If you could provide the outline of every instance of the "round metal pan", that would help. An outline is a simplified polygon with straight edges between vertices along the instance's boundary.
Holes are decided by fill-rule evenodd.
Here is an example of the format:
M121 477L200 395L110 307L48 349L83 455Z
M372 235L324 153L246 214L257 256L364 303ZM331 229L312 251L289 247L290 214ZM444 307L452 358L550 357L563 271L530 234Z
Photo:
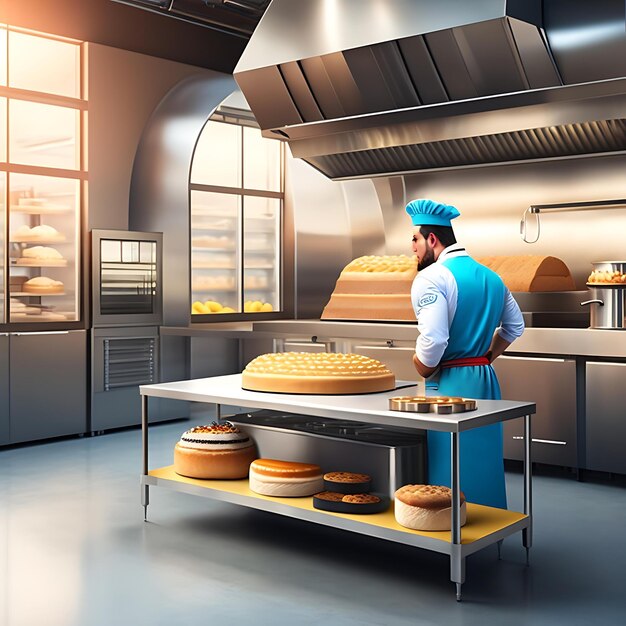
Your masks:
M447 414L458 413L476 410L477 406L476 400L457 397L433 396L434 397L418 396L397 396L389 399L389 410L409 412Z

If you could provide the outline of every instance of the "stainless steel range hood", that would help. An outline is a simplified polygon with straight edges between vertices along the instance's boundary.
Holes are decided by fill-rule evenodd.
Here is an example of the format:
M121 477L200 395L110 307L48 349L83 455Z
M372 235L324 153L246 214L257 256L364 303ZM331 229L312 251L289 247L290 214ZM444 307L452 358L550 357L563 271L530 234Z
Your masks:
M293 152L333 179L401 173L426 169L626 151L626 36L623 1L617 0L471 0L358 0L307 0L306 4L289 0L272 0L235 69L235 76L265 135L287 138Z

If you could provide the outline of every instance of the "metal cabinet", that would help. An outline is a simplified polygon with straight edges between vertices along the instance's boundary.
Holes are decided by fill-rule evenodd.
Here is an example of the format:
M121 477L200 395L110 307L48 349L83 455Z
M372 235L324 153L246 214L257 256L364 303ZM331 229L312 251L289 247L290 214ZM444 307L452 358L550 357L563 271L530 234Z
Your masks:
M626 474L626 455L624 451L624 442L626 438L626 363L587 362L586 367L586 469Z
M9 443L9 417L10 413L9 398L9 336L5 333L0 333L0 445L4 445Z
M10 335L10 444L87 432L86 331L58 331L51 332L15 333Z
M572 359L530 358L502 356L495 361L494 366L499 379L503 399L532 401L536 403L537 411L532 421L533 460L542 463L574 467L578 467L577 438L576 367L576 361ZM504 424L504 457L510 459L523 460L523 437L522 426L515 420Z

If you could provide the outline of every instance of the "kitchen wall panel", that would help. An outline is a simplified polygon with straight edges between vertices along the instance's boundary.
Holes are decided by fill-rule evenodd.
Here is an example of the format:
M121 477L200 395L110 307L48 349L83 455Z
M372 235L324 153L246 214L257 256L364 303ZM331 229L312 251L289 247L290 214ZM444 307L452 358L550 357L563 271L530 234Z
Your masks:
M462 214L453 224L458 238L473 256L526 254L553 255L564 260L573 274L578 289L585 289L585 282L591 270L591 262L602 260L622 260L626 254L622 236L626 229L626 208L570 212L547 212L540 214L541 232L538 243L525 244L520 237L520 223L524 210L532 204L540 204L626 198L626 156L608 156L603 157L454 170L416 174L405 178L407 201L421 197L431 198L457 206ZM386 233L388 253L405 253L410 249L407 234L408 218L399 221ZM534 234L534 218L530 215L529 225ZM399 205L397 211L404 212Z

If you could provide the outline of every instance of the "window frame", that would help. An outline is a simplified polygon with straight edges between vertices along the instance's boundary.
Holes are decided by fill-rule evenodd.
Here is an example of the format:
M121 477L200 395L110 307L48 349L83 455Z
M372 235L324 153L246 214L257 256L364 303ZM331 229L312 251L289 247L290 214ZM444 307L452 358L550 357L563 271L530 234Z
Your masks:
M193 292L191 282L189 286L189 310L192 323L200 323L236 320L255 320L288 318L288 313L285 309L284 268L285 179L286 152L284 142L277 139L279 143L280 191L273 191L248 188L244 187L245 173L245 138L244 127L260 128L252 116L236 116L231 113L222 113L219 109L206 121L239 126L241 185L236 187L214 185L191 182L191 166L189 181L189 215L192 209L191 196L193 191L236 195L239 199L239 242L237 259L241 289L239 306L242 310L236 313L214 314L192 314L191 309ZM244 259L245 253L245 201L247 197L259 197L279 200L279 213L277 222L278 236L278 249L274 258L276 264L278 308L269 313L250 313L243 310L245 289L244 285L245 273ZM190 246L189 268L193 271L192 258L192 251ZM189 227L190 240L193 229L190 221ZM198 140L205 128L203 127Z

